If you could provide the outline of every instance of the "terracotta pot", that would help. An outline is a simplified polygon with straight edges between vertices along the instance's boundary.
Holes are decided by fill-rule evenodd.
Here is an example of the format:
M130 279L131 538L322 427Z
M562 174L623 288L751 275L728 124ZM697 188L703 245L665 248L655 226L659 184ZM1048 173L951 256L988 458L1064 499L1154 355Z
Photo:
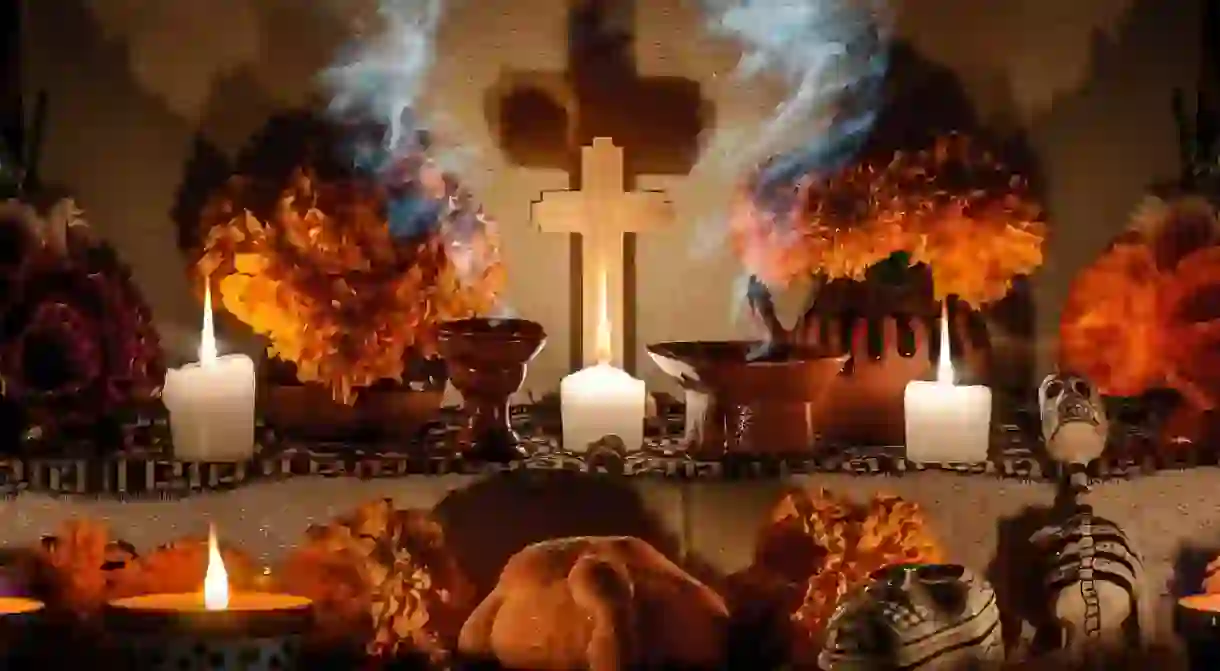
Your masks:
M935 379L935 364L939 359L939 304L932 299L930 276L913 268L908 282L898 285L840 280L825 285L813 307L804 315L789 336L793 343L818 347L849 357L842 374L835 380L817 418L827 442L848 445L903 445L905 437L904 400L905 388L910 381ZM988 346L976 315L965 304L949 303L951 348L956 382L986 384L988 367Z
M350 440L356 442L384 441L405 441L415 438L426 425L438 417L446 382L444 364L438 360L412 359L401 383L388 380L359 391L356 402L350 406L334 400L331 390L320 385L302 383L296 379L294 365L275 359L266 359L262 367L258 398L260 415L267 425L290 436L318 440Z
M438 334L438 347L445 360L453 385L462 395L466 422L459 436L459 442L468 458L496 462L506 462L526 457L519 438L509 423L509 398L520 389L525 378L527 365L546 345L546 333L540 324L522 319L491 319L475 318L448 322L442 325Z
M732 454L809 455L815 448L819 426L810 421L847 358L815 347L786 347L782 357L753 361L748 358L753 342L673 342L650 345L647 351L661 370L677 380L686 391L687 409L686 442L690 450L700 456L712 458Z

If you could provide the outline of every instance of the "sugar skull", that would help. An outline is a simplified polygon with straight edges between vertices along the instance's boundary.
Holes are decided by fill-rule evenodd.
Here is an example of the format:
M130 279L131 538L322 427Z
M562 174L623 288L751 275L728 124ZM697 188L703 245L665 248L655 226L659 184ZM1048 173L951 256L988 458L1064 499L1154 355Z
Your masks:
M1085 464L1101 456L1105 447L1108 430L1108 424L1098 387L1083 377L1069 373L1053 373L1045 378L1039 388L1038 398L1040 411L1042 434L1048 454L1054 459L1061 462Z
M871 583L851 596L837 609L828 626L827 643L819 658L819 666L826 671L870 671L895 668L924 671L986 667L1002 662L1004 656L999 612L994 592L989 584L961 565L898 565L878 574Z

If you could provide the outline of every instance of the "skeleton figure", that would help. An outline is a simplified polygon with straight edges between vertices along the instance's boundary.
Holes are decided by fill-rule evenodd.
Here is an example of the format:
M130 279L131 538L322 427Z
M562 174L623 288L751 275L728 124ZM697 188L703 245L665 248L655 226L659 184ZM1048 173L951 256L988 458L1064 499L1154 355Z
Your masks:
M1054 373L1045 378L1039 388L1038 396L1044 445L1050 458L1063 465L1074 490L1088 490L1088 479L1086 469L1089 463L1099 458L1105 449L1108 432L1108 423L1098 388L1081 376L1068 373Z
M896 669L925 671L954 670L966 668L992 668L1004 661L999 609L991 586L964 567L955 565L909 565L890 568L839 606L829 624L827 642L818 662L823 671L878 671Z
M1043 528L1031 537L1031 543L1044 553L1043 584L1047 591L1049 614L1059 629L1061 647L1073 661L1082 662L1092 652L1103 655L1128 646L1138 646L1140 639L1143 569L1142 561L1124 532L1114 523L1094 515L1088 506L1078 506L1064 522Z

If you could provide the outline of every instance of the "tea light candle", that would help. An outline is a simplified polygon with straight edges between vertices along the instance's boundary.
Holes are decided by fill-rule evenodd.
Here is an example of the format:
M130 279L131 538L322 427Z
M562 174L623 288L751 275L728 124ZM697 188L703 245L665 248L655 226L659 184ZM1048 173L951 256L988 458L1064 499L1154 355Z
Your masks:
M209 555L202 593L153 594L114 600L107 604L105 619L107 630L115 634L131 656L132 668L164 670L179 669L292 669L296 667L303 636L312 624L312 602L304 597L268 592L231 592L214 531L209 534Z
M575 452L585 452L590 444L608 435L617 435L628 451L642 448L647 399L645 383L609 363L612 359L611 335L606 298L606 278L603 272L600 296L600 314L597 333L598 363L565 377L560 384L563 448Z
M1189 668L1193 671L1213 670L1220 667L1220 594L1201 594L1179 598L1174 614L1174 629L1185 642L1189 658Z
M947 310L942 308L940 327L941 346L936 382L912 381L906 387L904 397L906 458L914 462L937 463L973 463L986 461L990 444L992 403L990 390L984 386L959 386L954 384L954 373L951 357Z
M255 388L255 365L252 359L240 353L217 357L209 286L206 290L199 362L167 371L162 397L169 414L175 458L188 461L243 461L252 459L254 448Z
M36 643L31 643L29 626L44 609L44 604L40 601L17 597L0 597L0 668L34 668L35 662L33 658L37 651L33 649Z

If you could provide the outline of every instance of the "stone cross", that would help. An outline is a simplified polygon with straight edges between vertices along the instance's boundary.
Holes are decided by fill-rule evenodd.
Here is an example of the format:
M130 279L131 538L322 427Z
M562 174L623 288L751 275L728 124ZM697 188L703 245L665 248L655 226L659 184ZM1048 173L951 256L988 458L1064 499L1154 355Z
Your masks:
M634 3L630 0L573 0L569 16L568 61L566 72L505 71L487 96L487 119L510 163L523 167L567 170L571 191L589 192L583 167L586 146L595 149L595 138L611 138L617 146L621 166L615 174L619 194L634 188L637 175L687 175L697 159L700 133L710 122L710 107L702 97L699 83L685 78L660 76L641 77L635 67L633 48ZM625 226L621 244L621 285L610 286L610 293L621 292L622 315L614 324L622 326L622 344L616 347L626 371L635 369L635 226ZM598 306L585 304L585 279L594 276L585 270L583 234L574 234L570 253L571 333L583 334L586 313L594 314ZM574 370L593 358L580 338L573 343L571 365ZM604 216L590 221L611 226Z
M591 145L582 149L581 165L582 187L579 191L570 190L544 193L541 200L532 204L531 219L544 232L580 233L582 265L581 290L583 307L581 333L583 365L597 364L599 358L608 355L611 362L620 367L625 365L624 235L654 229L673 220L672 204L660 192L626 191L624 187L623 151L608 138L595 138ZM610 352L599 352L597 346L603 304L610 328Z

